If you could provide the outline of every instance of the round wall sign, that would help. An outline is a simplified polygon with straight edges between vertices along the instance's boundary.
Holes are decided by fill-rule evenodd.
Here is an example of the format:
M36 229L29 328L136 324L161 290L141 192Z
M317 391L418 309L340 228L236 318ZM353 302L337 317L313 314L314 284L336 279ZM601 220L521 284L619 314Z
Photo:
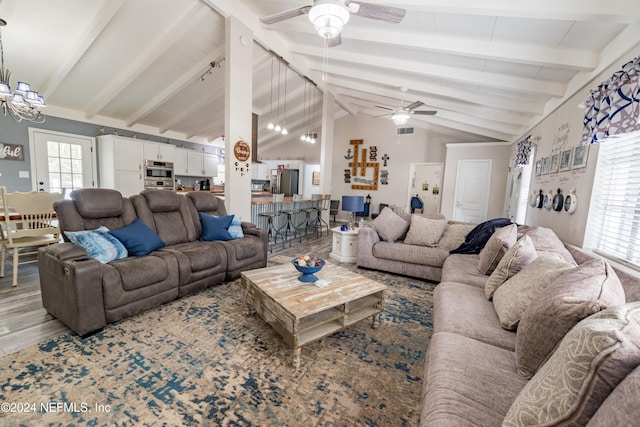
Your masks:
M243 162L249 159L251 152L251 148L245 141L241 140L235 143L234 148L234 155L236 159L242 162Z
M547 210L551 210L552 206L553 197L553 193L550 191L545 194L544 197L544 206Z
M542 208L544 203L544 198L543 191L544 190L540 189L536 199L536 207L538 208Z
M554 211L561 211L563 207L564 199L564 198L561 192L561 189L557 188L557 193L553 198L553 207Z
M569 194L565 197L564 202L564 210L570 214L574 213L577 207L577 197L575 194L575 188L574 190L573 188L569 190Z

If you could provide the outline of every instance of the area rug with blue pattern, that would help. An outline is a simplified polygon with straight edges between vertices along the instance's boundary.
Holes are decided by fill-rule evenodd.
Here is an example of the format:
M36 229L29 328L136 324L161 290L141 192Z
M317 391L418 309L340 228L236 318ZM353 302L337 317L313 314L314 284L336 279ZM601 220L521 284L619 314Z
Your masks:
M0 358L0 424L7 426L59 425L64 426L216 425L233 426L415 426L419 423L422 379L425 353L432 330L432 293L434 285L425 281L346 266L372 279L388 285L380 328L373 329L369 321L362 321L340 332L304 346L299 370L292 367L292 352L275 330L255 314L248 315L240 280L213 287L108 326L101 332L84 340L72 333ZM269 264L288 262L288 258L275 256Z

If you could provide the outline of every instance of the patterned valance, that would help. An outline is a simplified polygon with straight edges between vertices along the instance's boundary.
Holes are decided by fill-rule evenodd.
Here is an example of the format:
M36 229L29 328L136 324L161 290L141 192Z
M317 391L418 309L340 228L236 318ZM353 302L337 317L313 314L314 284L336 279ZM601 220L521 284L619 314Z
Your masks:
M515 161L515 167L522 167L529 164L529 157L531 150L531 134L525 138L517 143L517 151Z
M586 101L586 112L583 122L582 145L597 143L606 137L640 130L640 57L636 57L631 61L623 65L622 69L616 72L607 80L602 83L596 88L591 90Z

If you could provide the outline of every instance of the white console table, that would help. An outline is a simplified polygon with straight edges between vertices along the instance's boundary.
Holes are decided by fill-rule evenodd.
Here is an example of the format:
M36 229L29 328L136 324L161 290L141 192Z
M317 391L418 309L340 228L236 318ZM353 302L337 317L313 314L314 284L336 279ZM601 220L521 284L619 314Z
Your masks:
M333 234L332 243L332 252L330 253L330 257L340 262L349 263L355 263L357 258L357 248L358 228L346 231L341 231L340 227L335 227L331 229Z

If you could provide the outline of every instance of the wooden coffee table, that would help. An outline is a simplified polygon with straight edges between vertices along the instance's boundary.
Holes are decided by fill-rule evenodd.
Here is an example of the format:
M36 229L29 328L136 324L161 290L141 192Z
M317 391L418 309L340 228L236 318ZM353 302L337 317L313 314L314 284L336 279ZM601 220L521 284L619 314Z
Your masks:
M284 340L293 350L293 361L295 369L299 368L301 347L306 344L337 332L361 320L372 317L372 328L378 328L380 314L384 308L384 292L387 286L356 273L329 263L319 272L315 273L323 287L301 282L297 279L300 273L289 263L282 265L246 271L241 274L242 284L246 292L245 297L250 313L253 309L282 336Z

